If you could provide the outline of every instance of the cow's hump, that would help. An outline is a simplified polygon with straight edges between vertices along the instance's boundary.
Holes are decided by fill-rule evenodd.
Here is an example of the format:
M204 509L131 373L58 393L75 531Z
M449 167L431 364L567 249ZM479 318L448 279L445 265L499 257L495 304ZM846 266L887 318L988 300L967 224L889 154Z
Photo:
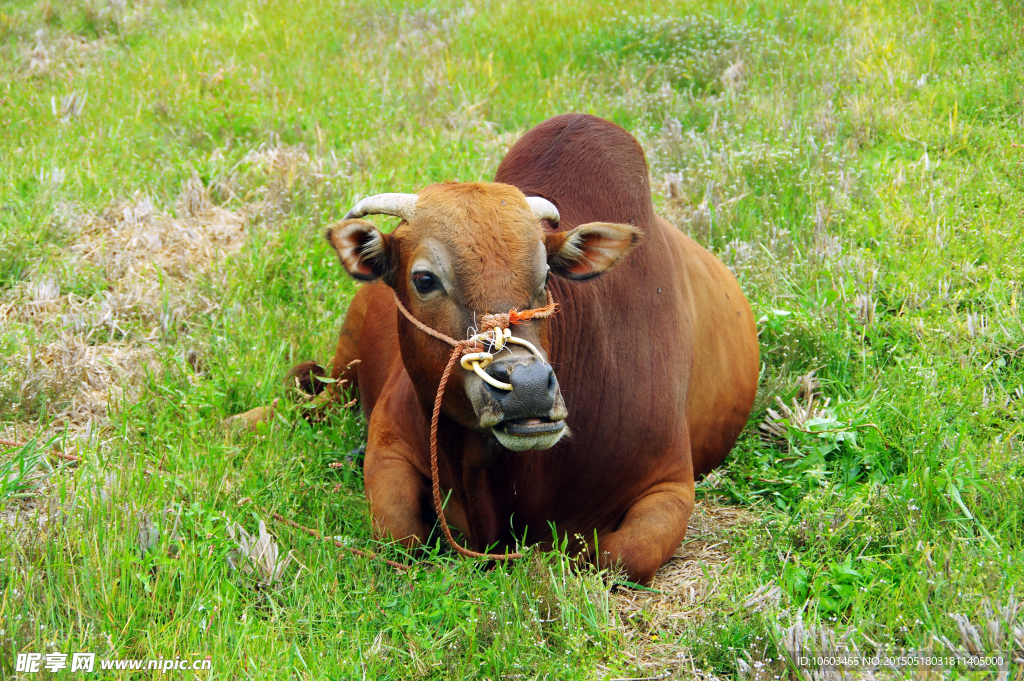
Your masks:
M560 230L588 222L603 221L634 224L646 228L653 216L648 168L643 150L633 136L621 127L601 118L585 114L564 114L547 120L527 132L506 155L496 173L496 181L515 185L528 196L541 196L553 202L561 214Z

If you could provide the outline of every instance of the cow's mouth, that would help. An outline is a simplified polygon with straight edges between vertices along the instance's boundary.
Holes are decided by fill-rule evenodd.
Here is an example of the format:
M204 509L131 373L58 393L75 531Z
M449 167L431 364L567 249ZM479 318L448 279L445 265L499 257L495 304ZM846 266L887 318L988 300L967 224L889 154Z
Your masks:
M537 417L529 417L503 421L498 427L502 427L509 433L513 435L534 435L546 433L560 432L565 426L564 420L552 421L548 419Z
M501 422L492 428L492 432L501 444L508 449L515 451L537 450L550 448L560 440L567 430L564 419L555 421L540 417L527 417L525 418L509 419Z

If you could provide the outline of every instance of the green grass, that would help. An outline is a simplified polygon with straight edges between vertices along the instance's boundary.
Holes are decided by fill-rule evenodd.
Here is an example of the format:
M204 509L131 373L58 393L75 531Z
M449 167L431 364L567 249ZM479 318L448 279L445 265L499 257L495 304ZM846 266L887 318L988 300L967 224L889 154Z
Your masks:
M929 647L935 634L959 640L951 612L983 624L985 598L1001 604L1024 589L1024 325L1021 314L1024 261L1024 7L1016 0L878 3L602 2L512 3L136 2L3 0L0 14L0 427L39 438L0 457L0 676L12 675L16 653L94 651L101 657L208 657L213 667L203 678L601 678L651 675L684 650L696 666L722 677L736 676L738 655L782 675L780 632L797 621L854 633L858 645ZM659 210L733 266L760 320L763 382L749 426L725 468L697 488L703 504L737 507L755 521L721 530L731 561L706 575L718 584L686 619L666 621L653 606L627 619L606 579L555 552L489 571L437 549L406 575L270 522L268 528L295 560L273 587L240 568L230 524L252 532L273 510L396 560L407 556L371 541L358 462L330 469L363 442L365 423L341 409L310 425L279 379L296 361L328 358L354 287L319 234L360 196L379 191L413 191L436 180L489 180L507 147L533 124L568 110L606 116L635 133L648 153ZM132 282L74 251L91 219L132 197L170 215L193 172L223 208L249 214L244 247L184 281L153 274L156 292L100 321L103 302ZM41 456L48 434L62 432L83 376L62 374L52 353L64 333L83 347L149 348L151 362L121 381L125 394L78 444L84 463L67 466ZM780 424L780 437L765 438L757 430L778 396L790 405L801 377L812 370L831 404L818 421ZM221 418L276 400L282 405L274 424L252 435L223 429ZM25 316L34 291L47 282L85 311ZM757 611L742 604L761 586L779 586L780 599Z

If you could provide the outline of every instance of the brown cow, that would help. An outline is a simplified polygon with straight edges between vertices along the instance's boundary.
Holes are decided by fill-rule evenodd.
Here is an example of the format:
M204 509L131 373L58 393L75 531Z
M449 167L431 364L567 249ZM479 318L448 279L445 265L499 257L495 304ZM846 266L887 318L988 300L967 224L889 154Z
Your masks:
M751 310L733 275L720 261L654 213L644 152L626 130L594 116L571 114L550 119L525 134L500 164L495 184L451 183L428 186L417 195L381 195L361 201L346 218L381 212L404 218L392 234L383 234L368 222L350 218L332 226L327 235L350 275L369 282L358 291L348 312L333 361L332 377L356 384L369 425L365 464L365 488L376 532L413 547L427 538L435 521L430 482L429 436L432 405L452 347L419 329L396 308L395 295L423 325L460 340L483 314L544 306L548 290L560 309L548 320L534 320L513 328L514 335L537 348L507 344L484 371L491 380L456 366L444 395L438 429L440 479L448 521L471 549L500 551L518 542L551 546L552 530L605 567L619 563L633 581L647 583L683 540L694 502L694 480L722 463L745 424L755 395L759 365L757 335ZM491 386L511 383L512 391Z

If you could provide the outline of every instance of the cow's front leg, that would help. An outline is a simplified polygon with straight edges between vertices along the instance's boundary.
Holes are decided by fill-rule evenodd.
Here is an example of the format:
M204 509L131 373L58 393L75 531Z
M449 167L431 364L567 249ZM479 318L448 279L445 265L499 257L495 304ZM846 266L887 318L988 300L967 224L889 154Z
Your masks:
M601 539L598 547L600 568L619 566L625 570L630 580L640 584L649 584L659 567L670 558L685 537L688 522L694 506L695 492L693 479L688 482L664 482L653 485L631 506L617 529Z
M430 528L424 519L424 505L429 499L429 490L426 480L405 455L404 448L393 443L385 452L368 446L364 468L365 494L370 506L374 536L384 539L395 539L408 548L416 547L428 538Z
M404 437L412 430L394 419L394 395L388 395L379 401L370 417L368 427L368 439L364 464L364 489L372 513L373 533L377 537L397 540L407 547L416 547L428 538L430 528L425 519L430 499L429 481L414 463L417 459L415 447Z

